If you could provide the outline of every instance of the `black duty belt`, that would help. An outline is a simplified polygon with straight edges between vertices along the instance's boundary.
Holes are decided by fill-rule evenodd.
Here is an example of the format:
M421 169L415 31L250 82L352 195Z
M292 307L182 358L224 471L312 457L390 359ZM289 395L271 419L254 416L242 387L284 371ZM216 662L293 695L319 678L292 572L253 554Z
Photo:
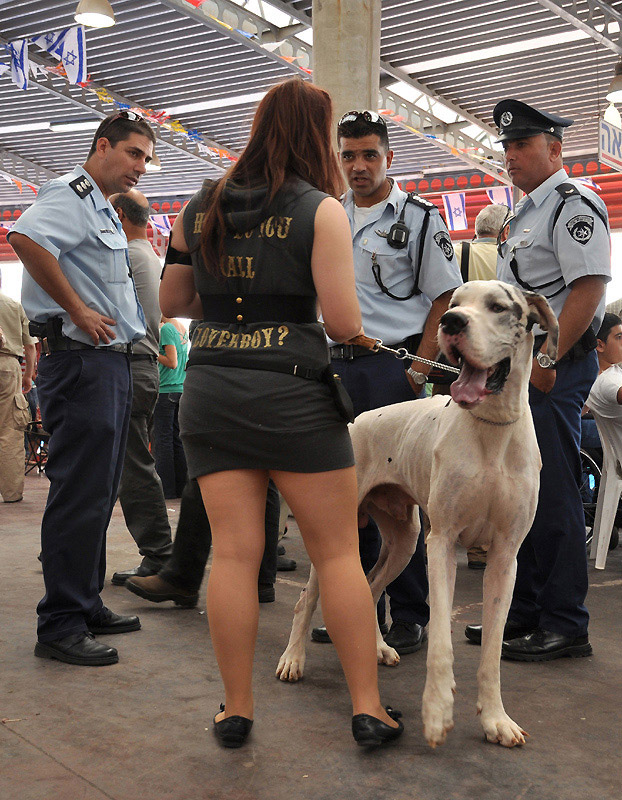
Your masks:
M44 348L44 352L50 353L64 351L87 350L110 351L123 353L128 355L132 355L132 344L104 345L100 345L96 346L87 344L65 337L53 339L48 339L43 340Z
M357 345L340 344L342 345L336 345L329 348L331 359L340 360L352 360L358 357L373 355L377 354L368 348Z
M312 296L292 295L248 294L239 295L233 294L221 294L219 295L200 295L204 321L223 324L245 324L274 321L279 322L302 323L317 323L316 297Z

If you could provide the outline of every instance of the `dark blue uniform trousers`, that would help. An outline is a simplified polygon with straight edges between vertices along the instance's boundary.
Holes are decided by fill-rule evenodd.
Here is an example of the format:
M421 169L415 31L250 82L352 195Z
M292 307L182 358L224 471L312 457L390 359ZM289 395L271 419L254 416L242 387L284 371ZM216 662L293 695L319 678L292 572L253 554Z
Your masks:
M77 350L54 353L41 359L37 382L44 428L51 433L46 471L50 486L41 532L43 574L46 592L37 609L39 641L47 642L85 631L103 607L99 594L104 585L106 532L115 502L122 469L131 407L132 391L129 358L123 353L98 350Z
M355 414L387 405L417 399L406 378L403 362L388 353L380 353L360 356L351 360L332 360L333 371L340 376L343 384L352 398ZM424 535L420 534L413 557L400 576L387 587L392 620L419 624L425 626L429 620L429 608L427 603L428 583L425 561ZM380 550L381 540L377 524L370 518L369 524L364 528L359 529L359 547L363 569L367 574L376 563ZM379 620L383 621L384 613L379 603Z
M584 603L588 588L587 561L584 513L579 488L581 471L579 450L581 431L580 414L598 370L596 353L592 352L580 361L562 362L558 365L555 386L548 395L529 385L529 400L542 460L538 505L533 525L519 551L517 577L509 617L512 622L569 636L578 636L587 633L589 615Z

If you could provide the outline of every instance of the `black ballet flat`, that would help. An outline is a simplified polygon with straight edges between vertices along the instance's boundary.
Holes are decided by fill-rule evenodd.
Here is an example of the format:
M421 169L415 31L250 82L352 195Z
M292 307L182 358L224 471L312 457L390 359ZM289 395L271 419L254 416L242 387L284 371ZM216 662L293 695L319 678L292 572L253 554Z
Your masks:
M404 728L403 724L400 720L402 713L387 706L386 709L388 715L393 719L399 723L397 728L391 727L377 718L367 714L359 714L352 717L352 732L355 740L359 746L368 747L378 746L393 741L403 734Z
M226 718L217 723L214 716L214 728L216 736L225 747L234 748L238 748L243 745L253 725L253 720L238 715L234 715ZM220 711L225 711L225 706L220 703Z

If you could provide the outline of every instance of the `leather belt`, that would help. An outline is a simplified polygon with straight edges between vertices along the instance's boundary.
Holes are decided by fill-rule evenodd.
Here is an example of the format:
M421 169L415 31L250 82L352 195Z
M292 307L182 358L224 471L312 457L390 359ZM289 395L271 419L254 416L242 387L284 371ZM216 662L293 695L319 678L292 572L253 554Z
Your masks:
M152 362L152 363L156 363L157 359L156 355L148 354L136 353L132 353L130 358L134 361L143 360L148 360Z
M89 350L110 351L124 353L128 355L132 355L132 344L106 345L101 345L95 346L87 344L65 337L54 339L44 339L45 352L49 353L62 351Z
M341 344L341 345L330 346L329 350L331 359L340 360L352 360L355 358L364 356L375 355L376 353L369 349L358 345Z

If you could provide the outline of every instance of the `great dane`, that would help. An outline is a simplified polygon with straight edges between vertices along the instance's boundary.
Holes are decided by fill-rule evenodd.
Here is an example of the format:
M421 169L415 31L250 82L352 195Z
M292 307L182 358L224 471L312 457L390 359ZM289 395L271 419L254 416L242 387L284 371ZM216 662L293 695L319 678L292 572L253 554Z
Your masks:
M532 362L534 323L548 332L547 353L556 359L558 325L546 298L497 281L473 281L457 289L439 325L438 342L449 363L460 365L460 374L451 387L451 397L439 396L396 404L362 413L350 427L356 462L360 514L371 514L381 530L382 544L379 560L368 576L374 602L410 561L420 530L419 507L430 527L427 543L431 612L427 661L427 674L422 706L425 739L433 747L442 744L453 725L453 695L455 688L451 634L451 613L456 569L455 544L489 546L484 578L483 629L477 708L487 740L508 747L523 744L525 733L505 712L500 693L500 660L503 631L515 581L517 552L532 523L536 509L541 462L528 401L528 385ZM318 598L318 583L314 568L297 604L289 642L275 673L282 681L296 681L303 675L307 634ZM400 658L376 630L378 662L395 666Z

